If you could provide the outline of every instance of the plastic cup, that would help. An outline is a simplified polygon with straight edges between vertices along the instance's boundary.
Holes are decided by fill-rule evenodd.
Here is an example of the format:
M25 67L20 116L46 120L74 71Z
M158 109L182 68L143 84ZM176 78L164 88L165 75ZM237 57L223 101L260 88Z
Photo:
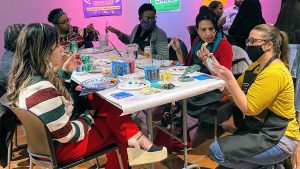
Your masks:
M151 82L152 83L158 82L160 78L159 71L159 66L156 66L153 65L149 66L145 66L144 69L144 73L145 79Z

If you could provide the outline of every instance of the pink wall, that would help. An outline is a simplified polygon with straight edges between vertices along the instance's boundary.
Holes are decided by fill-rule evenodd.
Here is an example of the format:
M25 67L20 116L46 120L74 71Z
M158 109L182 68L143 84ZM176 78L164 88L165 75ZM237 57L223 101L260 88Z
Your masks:
M42 0L9 0L5 1L2 1L0 8L0 58L4 50L3 37L4 31L7 26L14 23L25 23L40 22L47 23L47 15L51 9L59 7L63 8L72 19L71 24L83 27L93 22L95 27L102 33L104 33L104 27L107 19L110 26L111 25L120 28L123 32L130 33L132 29L138 22L137 11L140 5L150 0L123 0L123 16L111 16L85 19L83 16L82 7L82 0L52 0L48 1ZM176 36L184 40L189 48L189 36L186 30L186 26L194 24L194 19L203 0L181 0L181 12L170 12L158 13L158 20L157 22L160 27L166 31L168 36ZM267 23L275 23L280 9L281 0L261 0L263 10L263 14ZM110 39L117 47L122 48L123 44L119 41L115 35L110 34ZM228 0L228 6L233 4L234 0Z

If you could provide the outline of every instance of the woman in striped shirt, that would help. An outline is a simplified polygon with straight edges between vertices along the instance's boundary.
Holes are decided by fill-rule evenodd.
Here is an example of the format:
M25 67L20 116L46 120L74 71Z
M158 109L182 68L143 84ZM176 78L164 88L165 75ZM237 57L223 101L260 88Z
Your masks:
M98 105L96 114L91 110L87 110L75 120L69 120L73 113L73 101L70 95L64 86L61 77L67 79L71 79L71 73L81 62L81 57L77 54L73 54L62 64L62 55L63 49L58 40L58 34L55 28L45 24L41 24L37 23L28 25L22 30L18 39L14 62L9 76L8 85L8 99L18 107L29 110L38 116L47 126L52 136L54 144L56 156L59 163L67 163L81 158L101 149L103 147L114 142L120 145L123 162L126 169L128 165L126 149L129 146L141 147L146 151L140 156L135 157L135 159L142 159L149 156L148 161L140 160L136 163L131 160L129 155L129 164L133 165L141 163L149 163L162 160L167 157L167 152L165 148L155 146L150 140L143 135L132 120L127 116L120 116L121 110L102 100ZM114 154L109 154L106 169L115 169L119 168L118 163L115 163L116 157ZM58 71L59 77L53 70L58 67L63 67ZM135 145L129 140L138 140Z

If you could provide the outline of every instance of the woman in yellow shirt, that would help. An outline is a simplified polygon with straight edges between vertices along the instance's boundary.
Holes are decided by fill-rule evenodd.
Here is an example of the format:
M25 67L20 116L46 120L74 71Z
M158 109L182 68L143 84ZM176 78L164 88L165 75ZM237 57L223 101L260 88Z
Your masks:
M232 135L221 138L214 142L210 146L210 153L213 160L226 167L244 169L251 168L271 168L288 158L297 149L299 137L299 125L296 120L296 115L294 107L294 91L292 79L290 74L284 63L287 61L287 36L284 32L280 32L276 27L265 24L261 24L252 29L246 43L246 50L250 59L254 62L242 76L236 81L231 71L221 65L214 59L212 71L217 76L223 79L226 83L226 87L224 93L231 95L236 106L233 111L234 122L238 130ZM209 52L203 47L198 53L204 61L210 56Z

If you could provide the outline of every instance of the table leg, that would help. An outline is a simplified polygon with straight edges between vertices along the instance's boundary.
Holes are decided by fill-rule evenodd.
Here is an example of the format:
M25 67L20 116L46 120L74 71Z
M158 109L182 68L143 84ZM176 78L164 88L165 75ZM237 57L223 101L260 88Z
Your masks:
M153 140L153 126L152 121L153 123L152 116L152 112L148 110L146 110L147 114L146 112L147 116L147 120L146 118L147 122L148 136L148 137L152 142Z
M148 133L148 137L152 142L153 140L153 125L152 114L151 110L146 110L146 117L147 125ZM150 164L150 169L154 169L154 164Z
M187 145L188 147L187 138L187 101L185 98L183 101L183 116L182 114L183 118L183 135L184 151L184 169L186 169L188 165L187 164Z
M195 168L200 169L200 166L199 166L195 164L188 165L188 158L187 160L188 156L187 151L188 147L187 134L188 134L187 129L187 99L184 99L183 101L183 105L182 109L183 115L182 114L183 120L182 118L183 122L183 136L184 152L184 168L182 169L191 169Z

